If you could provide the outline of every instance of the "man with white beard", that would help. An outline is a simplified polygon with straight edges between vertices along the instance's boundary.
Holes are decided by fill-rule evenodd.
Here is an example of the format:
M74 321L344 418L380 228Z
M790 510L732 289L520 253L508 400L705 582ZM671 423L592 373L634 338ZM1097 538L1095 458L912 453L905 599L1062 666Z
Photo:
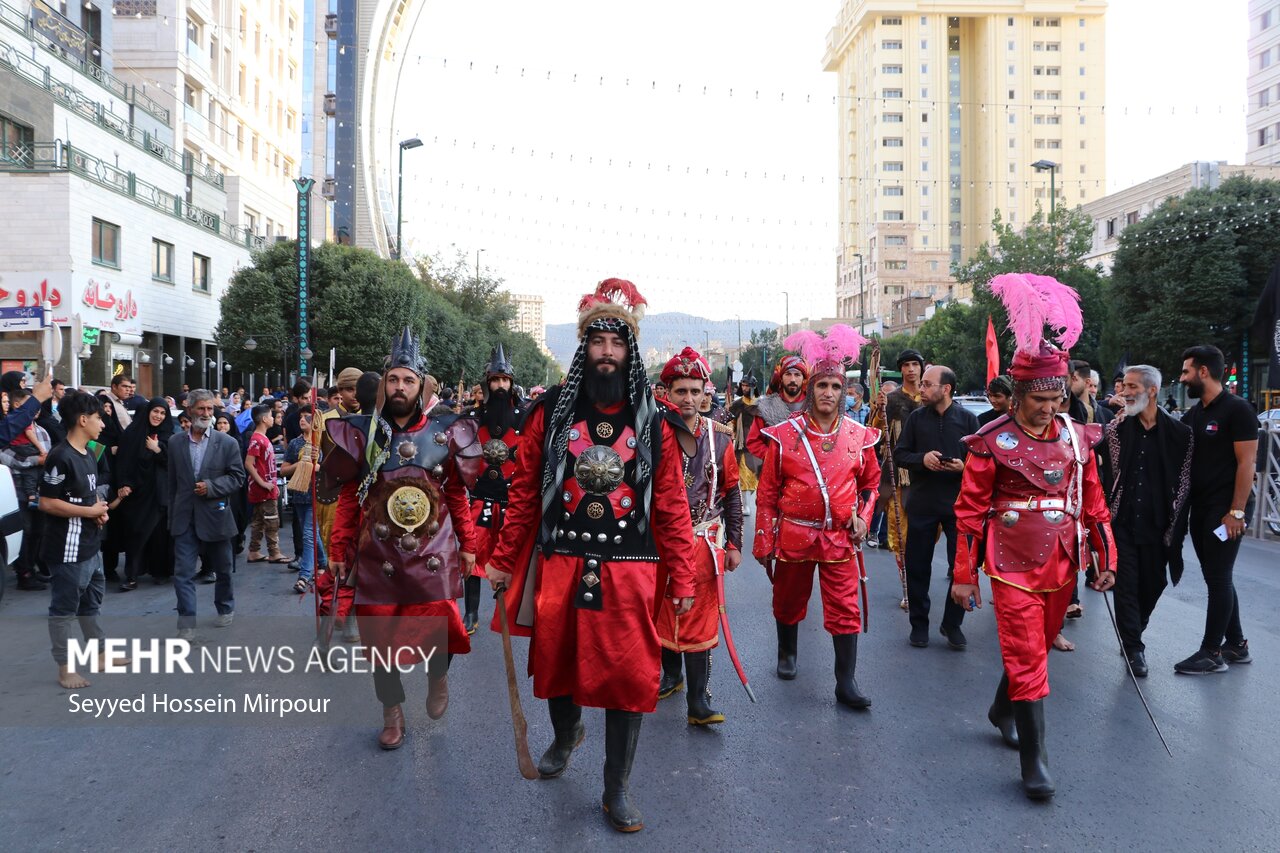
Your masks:
M1159 405L1161 373L1153 367L1139 364L1125 369L1120 394L1125 406L1118 418L1107 425L1103 448L1103 481L1112 518L1117 552L1115 599L1116 620L1129 663L1136 677L1147 677L1148 671L1142 634L1166 584L1166 572L1176 586L1183 572L1182 548L1188 525L1187 509L1191 467L1192 435L1190 428L1169 416Z

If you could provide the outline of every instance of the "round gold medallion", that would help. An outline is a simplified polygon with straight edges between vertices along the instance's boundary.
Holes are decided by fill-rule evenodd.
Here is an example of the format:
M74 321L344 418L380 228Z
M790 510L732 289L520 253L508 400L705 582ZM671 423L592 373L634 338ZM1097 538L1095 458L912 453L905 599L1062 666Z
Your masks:
M613 425L607 422L601 422L596 425L595 430L597 436L603 439L607 439L612 437L614 433L614 429Z
M824 440L821 444L821 449L825 452L829 452L833 450L835 445L833 441L829 440Z
M430 498L420 488L413 486L404 486L393 492L387 502L387 511L391 521L406 531L412 531L426 522L433 512Z
M604 508L602 504L598 502L591 502L586 509L587 515L592 519L599 519L603 517L604 513Z

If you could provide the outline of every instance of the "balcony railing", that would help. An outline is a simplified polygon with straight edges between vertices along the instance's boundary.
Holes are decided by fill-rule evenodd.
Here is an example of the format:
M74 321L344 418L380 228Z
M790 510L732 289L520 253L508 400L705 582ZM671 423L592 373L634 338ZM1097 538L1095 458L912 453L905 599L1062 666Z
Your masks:
M185 171L182 156L174 149L148 132L109 111L99 102L94 100L75 87L54 78L48 67L22 54L12 45L0 41L0 66L6 67L32 84L48 91L61 103L102 127L111 131L135 146L181 171ZM220 190L225 187L225 175L206 167L191 173ZM0 2L0 15L7 8Z
M225 222L220 215L189 204L183 197L138 178L136 174L119 168L59 140L50 141L0 145L0 172L18 173L69 172L190 223L231 242L253 250L265 249L267 240L245 229Z

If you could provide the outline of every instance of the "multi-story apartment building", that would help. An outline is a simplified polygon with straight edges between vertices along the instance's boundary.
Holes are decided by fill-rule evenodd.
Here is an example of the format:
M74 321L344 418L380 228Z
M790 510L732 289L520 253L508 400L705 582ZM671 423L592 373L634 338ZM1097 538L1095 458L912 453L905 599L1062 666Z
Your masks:
M296 190L292 181L300 176L302 137L302 74L303 44L314 37L304 30L303 0L125 0L114 3L115 66L123 79L148 91L174 112L174 146L198 166L226 174L227 216L232 223L268 239L296 234Z
M1026 223L1038 207L1049 210L1051 184L1059 204L1077 205L1101 194L1105 184L1104 115L1104 0L951 0L941 3L912 0L846 0L828 39L823 65L836 75L839 118L839 249L837 257L837 304L840 317L864 320L868 330L885 325L893 302L908 297L927 297L939 302L970 297L950 277L950 266L963 262L990 236L993 214L1014 225Z
M234 356L221 354L210 339L218 317L218 300L235 268L249 262L251 250L265 245L262 239L228 221L228 178L218 169L185 156L174 130L183 117L118 75L113 52L114 18L94 3L15 5L16 0L0 0L0 199L0 232L0 308L47 306L63 337L63 355L55 374L73 384L104 386L117 371L134 374L142 394L176 393L181 386L234 382ZM4 333L0 346L3 369L38 367L40 347L36 332Z
M524 333L533 338L543 352L548 352L546 341L546 328L544 320L544 300L542 296L521 294L511 294L510 298L516 310L511 326L513 331Z
M1280 164L1280 3L1275 0L1250 0L1248 7L1249 22L1247 95L1248 101L1246 124L1247 139L1246 162L1250 164Z

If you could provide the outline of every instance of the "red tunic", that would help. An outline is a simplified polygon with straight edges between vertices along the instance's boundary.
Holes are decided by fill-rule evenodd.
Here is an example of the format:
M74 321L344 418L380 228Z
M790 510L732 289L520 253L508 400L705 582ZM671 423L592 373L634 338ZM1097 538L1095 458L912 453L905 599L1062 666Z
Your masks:
M470 650L470 639L465 630L455 601L449 599L389 604L362 603L359 598L359 578L357 574L357 601L355 609L364 646L386 648L429 647L446 641L449 654L467 654ZM332 559L341 559L350 566L356 562L355 547L366 520L364 509L358 499L358 483L354 479L343 486L337 505L330 541ZM439 485L460 551L474 554L478 545L470 513L467 489L450 458L442 468ZM416 432L426 427L429 419L425 416L404 432ZM398 659L404 664L421 656L402 651Z
M992 599L1004 668L1010 679L1009 696L1014 701L1034 701L1048 695L1047 652L1060 629L1071 597L1071 583L1090 543L1099 556L1100 569L1115 571L1116 557L1109 516L1092 449L1100 436L1100 427L1070 423L1070 432L1063 432L1063 417L1055 418L1043 438L1032 437L1009 416L1003 416L964 440L970 450L955 507L958 538L954 584L976 584L979 565L992 579Z
M650 560L604 560L609 585L607 606L597 611L574 606L584 559L563 553L545 554L535 548L542 510L541 480L544 457L546 405L538 405L525 422L501 540L489 564L513 577L505 598L511 634L530 636L529 672L534 678L533 692L539 699L570 695L576 704L648 713L655 709L660 669L659 645L655 621L659 601L670 575L670 595L684 598L694 595L692 554L694 546L681 470L681 452L671 428L663 422L660 459L654 477L648 519L661 564ZM529 570L534 569L533 589L522 615ZM492 629L500 631L496 612Z
M507 429L501 438L493 438L487 425L480 425L477 435L477 441L488 453L491 442L496 441L507 447L506 458L499 464L489 463L472 493L471 514L477 538L476 564L472 574L485 577L484 567L489 561L498 543L507 508L506 499L499 501L487 496L483 497L478 494L483 486L494 486L505 495L516 467L515 455L519 444L519 433L513 428ZM485 482L496 475L504 485Z
M694 563L694 606L683 616L676 616L673 596L662 599L657 624L660 645L668 649L680 652L695 652L717 647L719 637L719 605L716 581L717 565L723 574L726 549L736 547L724 539L726 521L718 511L730 493L738 489L739 473L731 436L715 433L710 420L703 418L697 441L701 444L711 442L712 448L701 447L690 462L695 464L718 450L715 466L715 497L708 501L711 479L704 470L696 473L691 469L685 479L690 506L711 507L711 511L700 514L713 519L705 522L691 517L695 540Z

